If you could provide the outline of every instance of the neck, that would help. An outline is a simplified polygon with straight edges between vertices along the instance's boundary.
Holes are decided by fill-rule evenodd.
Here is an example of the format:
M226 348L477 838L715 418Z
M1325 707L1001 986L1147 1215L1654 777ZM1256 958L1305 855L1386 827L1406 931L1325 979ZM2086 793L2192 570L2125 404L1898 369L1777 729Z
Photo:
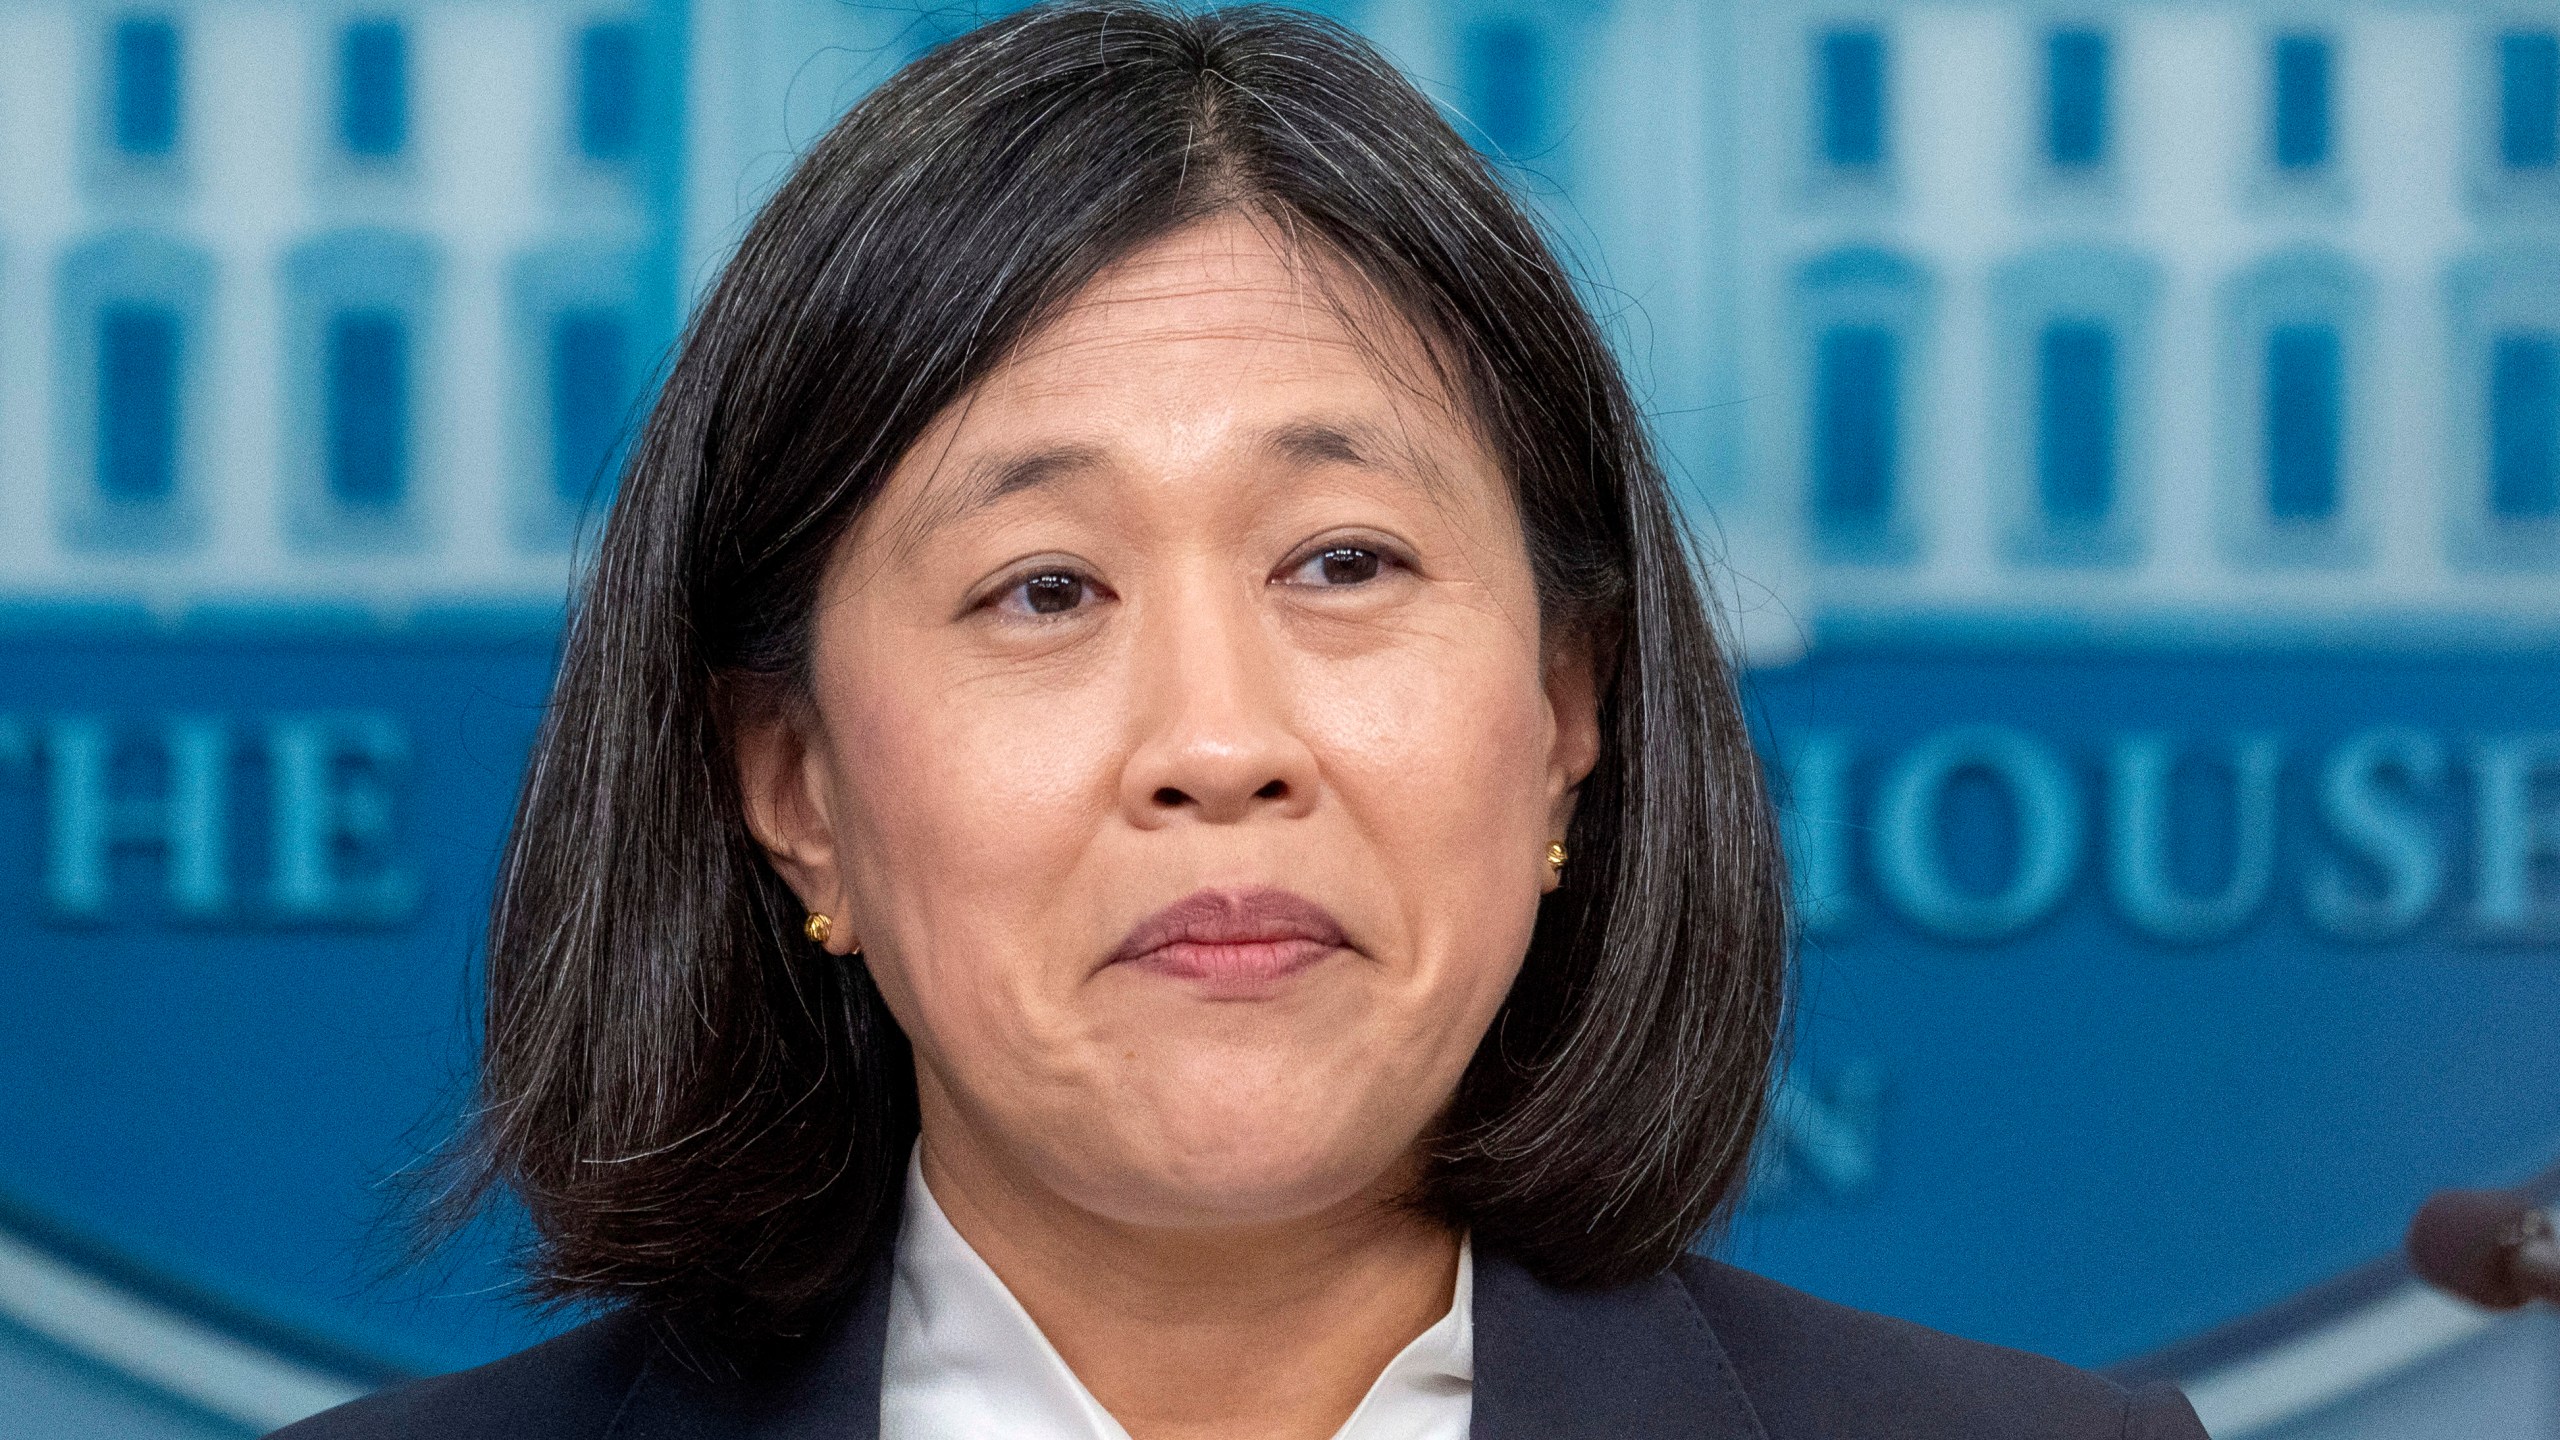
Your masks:
M1138 1440L1239 1437L1245 1440L1324 1440L1338 1430L1395 1354L1449 1311L1456 1278L1457 1236L1397 1203L1404 1176L1388 1176L1369 1193L1300 1221L1219 1229L1129 1226L1068 1203L990 1165L966 1142L938 1145L929 1125L921 1156L925 1181L954 1227L1000 1278L1097 1401Z

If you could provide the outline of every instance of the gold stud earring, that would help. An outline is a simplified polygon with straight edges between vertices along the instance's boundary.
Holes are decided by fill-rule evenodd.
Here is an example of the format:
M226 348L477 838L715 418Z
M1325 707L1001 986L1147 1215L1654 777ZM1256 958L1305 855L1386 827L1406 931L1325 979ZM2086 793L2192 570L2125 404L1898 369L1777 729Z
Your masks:
M1552 842L1547 849L1546 860L1552 870L1559 874L1569 858L1568 849L1560 842Z
M804 923L804 934L811 942L824 946L832 930L832 919L824 913L812 912L807 917Z

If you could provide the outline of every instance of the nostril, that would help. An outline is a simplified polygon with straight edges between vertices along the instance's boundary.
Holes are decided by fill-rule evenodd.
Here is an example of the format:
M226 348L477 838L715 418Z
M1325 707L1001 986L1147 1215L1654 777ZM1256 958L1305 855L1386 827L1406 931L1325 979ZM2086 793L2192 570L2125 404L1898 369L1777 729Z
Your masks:
M1169 808L1176 808L1187 802L1188 797L1178 788L1168 786L1160 788L1154 792L1152 799L1157 805Z
M1270 800L1282 798L1288 793L1288 787L1285 781L1274 779L1255 792L1256 798Z

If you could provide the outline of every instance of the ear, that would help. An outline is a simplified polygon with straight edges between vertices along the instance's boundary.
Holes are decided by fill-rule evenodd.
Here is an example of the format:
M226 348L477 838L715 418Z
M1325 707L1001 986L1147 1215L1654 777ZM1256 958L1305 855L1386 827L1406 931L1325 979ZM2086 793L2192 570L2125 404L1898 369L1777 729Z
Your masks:
M777 704L757 706L732 727L738 782L747 828L808 911L833 915L837 922L826 948L837 951L851 931L841 890L838 833L829 802L833 792L831 758L813 718L800 713L803 707Z
M1572 817L1582 783L1596 765L1600 748L1598 648L1587 635L1574 635L1553 646L1543 664L1543 683L1554 732L1548 767L1548 787L1550 799L1549 838L1561 842ZM1549 888L1556 879L1550 871Z

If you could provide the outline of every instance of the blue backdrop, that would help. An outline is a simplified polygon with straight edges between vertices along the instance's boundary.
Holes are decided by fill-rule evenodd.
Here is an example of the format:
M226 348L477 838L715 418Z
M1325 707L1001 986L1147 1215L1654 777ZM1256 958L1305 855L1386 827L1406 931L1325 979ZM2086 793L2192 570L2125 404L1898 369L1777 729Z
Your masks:
M2545 1028L2560 1006L2560 734L2530 724L2560 711L2560 663L2544 657L1918 646L1832 649L1755 678L1754 701L1785 770L1808 925L1797 1050L1752 1205L1723 1247L1736 1259L1831 1297L2089 1363L2125 1358L2243 1313L2386 1249L2428 1189L2521 1176L2552 1148L2560 1057ZM430 617L400 629L255 615L162 633L138 621L22 624L0 642L0 932L12 936L0 1045L0 1188L165 1272L312 1332L421 1368L457 1364L519 1345L545 1323L508 1307L488 1236L430 1269L397 1273L396 1178L450 1123L468 1065L477 938L496 851L547 683L555 630L543 614Z

